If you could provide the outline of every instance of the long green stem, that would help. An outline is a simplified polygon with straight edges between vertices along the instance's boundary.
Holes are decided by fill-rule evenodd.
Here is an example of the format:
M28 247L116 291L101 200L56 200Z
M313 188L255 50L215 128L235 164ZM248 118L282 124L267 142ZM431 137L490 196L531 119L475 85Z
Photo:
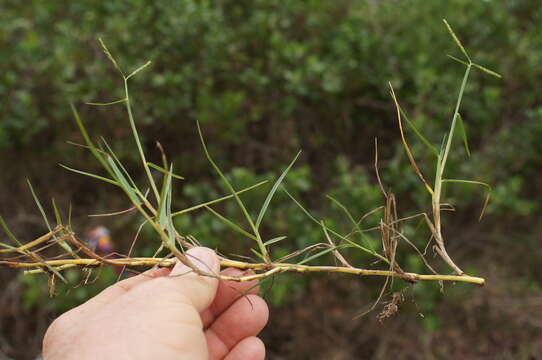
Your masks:
M158 202L160 201L160 196L154 180L150 171L139 137L134 118L132 113L131 104L131 100L129 95L128 84L128 78L124 77L124 83L126 103L126 108L128 113L130 124L132 131L134 139L136 143L141 160L152 189L155 196Z
M445 165L447 160L450 149L458 116L459 116L459 108L460 108L464 92L468 79L470 72L472 64L470 62L467 67L464 75L459 93L454 112L451 127L442 159L440 169L440 173L437 179L441 179L444 172Z
M458 274L462 274L463 272L452 260L447 253L443 239L442 232L440 208L443 178L445 168L452 142L457 119L459 115L459 111L472 64L469 60L462 82L459 92L458 97L454 111L452 122L444 150L438 158L435 180L434 192L432 195L432 202L434 222L434 226L436 231L435 238L438 245L438 251L440 255Z

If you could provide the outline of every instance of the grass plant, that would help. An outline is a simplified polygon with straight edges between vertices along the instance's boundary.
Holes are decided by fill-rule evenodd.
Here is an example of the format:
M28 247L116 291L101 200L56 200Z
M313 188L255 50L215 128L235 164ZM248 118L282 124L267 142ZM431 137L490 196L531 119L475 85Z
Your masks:
M55 278L65 281L61 271L76 267L91 269L107 265L133 269L157 266L169 267L180 261L199 274L224 280L245 281L267 278L283 272L311 273L316 272L342 273L360 276L380 276L386 278L383 291L395 277L409 282L426 281L452 281L483 285L485 281L482 277L468 275L454 262L448 252L442 228L443 188L445 183L483 186L488 190L484 210L492 188L480 181L447 178L445 169L452 147L455 133L459 132L468 154L470 154L464 123L460 113L461 105L471 70L477 69L493 76L501 76L474 62L446 20L444 24L464 59L448 56L466 68L459 90L449 130L444 136L440 148L430 143L414 125L402 108L391 84L390 91L404 148L413 170L431 197L431 212L399 218L394 194L385 191L378 172L378 159L376 150L375 163L376 175L386 202L357 220L352 212L335 198L329 196L330 201L340 208L353 227L350 233L342 234L313 215L286 188L284 181L302 152L297 154L269 189L255 219L242 199L242 194L249 191L258 191L269 185L266 181L241 189L234 188L207 148L201 126L197 124L198 133L206 158L230 193L216 199L182 209L173 209L174 180L185 179L174 172L173 164L169 162L161 146L162 165L154 164L147 160L132 109L134 104L129 91L129 79L150 66L150 61L127 74L120 66L103 41L99 40L104 53L123 79L124 98L108 102L88 102L88 106L125 106L131 132L145 176L145 184L138 184L104 139L95 142L88 133L76 107L71 105L75 120L84 140L83 147L90 152L103 168L105 174L95 174L63 165L64 169L111 185L126 194L130 209L101 216L110 216L136 211L156 234L156 257L133 257L131 253L112 259L98 255L81 240L71 226L71 220L64 224L60 211L53 202L56 227L51 225L32 187L30 188L48 229L47 234L25 244L18 240L0 216L0 224L9 241L0 242L0 265L21 269L27 274L45 273L51 277L53 285ZM256 257L253 261L239 261L221 257L221 266L253 270L252 274L233 277L199 270L185 254L186 250L200 244L193 238L174 226L173 218L203 208L246 239ZM263 239L260 230L277 191L283 191L313 223L322 228L322 242L298 250L280 259L272 258L269 247L280 241L290 241L288 234L275 234L269 239ZM439 274L429 265L423 254L401 230L401 223L416 218L422 218L430 231L434 250L450 268L453 273ZM435 174L432 186L420 169L410 148L404 122L435 158ZM424 274L408 272L397 261L397 247L403 241L421 256L430 273ZM234 200L244 216L244 224L220 214L213 206L228 200ZM341 251L348 248L366 253L376 262L365 266L352 265ZM363 228L363 221L367 216L381 212L380 225L375 228ZM314 260L330 254L341 266L313 265ZM378 232L381 238L381 248L376 250L366 238L368 232ZM57 245L60 253L53 258L45 258L39 254L43 249ZM287 261L303 254L307 256L301 261ZM169 253L164 256L158 256L164 249Z

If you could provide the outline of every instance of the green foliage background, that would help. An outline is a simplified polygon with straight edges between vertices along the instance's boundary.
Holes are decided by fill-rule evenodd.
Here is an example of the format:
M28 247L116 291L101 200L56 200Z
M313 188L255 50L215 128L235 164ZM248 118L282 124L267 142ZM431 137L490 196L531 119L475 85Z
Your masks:
M535 241L540 217L542 106L541 101L542 9L536 0L484 1L480 0L292 1L265 0L183 1L54 2L4 0L0 7L0 162L4 171L0 181L0 211L21 236L31 238L43 232L44 226L33 219L31 197L24 188L24 177L28 175L44 199L53 196L67 208L70 201L75 205L76 223L84 230L98 223L84 215L126 208L122 195L103 185L67 172L54 165L59 162L94 173L98 167L85 152L66 144L65 140L80 141L68 104L74 101L93 134L104 134L135 174L138 169L137 157L123 107L94 108L81 104L86 101L110 101L122 97L122 83L102 53L96 39L101 36L124 67L132 69L151 59L152 67L134 77L131 90L137 119L151 161L160 159L153 142L160 141L186 181L177 183L175 204L180 208L227 193L208 166L196 136L195 120L200 120L213 155L238 188L277 176L300 148L304 153L286 180L287 186L330 225L346 233L349 226L339 208L325 199L327 193L344 202L357 217L383 203L373 172L374 138L378 137L383 183L397 195L401 213L407 215L430 210L429 198L409 166L401 144L387 82L391 81L405 111L429 140L438 145L449 126L463 68L445 55L458 54L440 19L447 18L477 62L504 75L500 80L475 71L468 86L462 109L473 155L468 159L458 139L447 170L451 177L485 181L495 186L484 221L476 222L484 198L479 189L466 186L448 186L447 196L458 212L447 215L445 229L454 259L471 272L488 277L488 291L454 287L444 296L432 284L416 285L411 289L417 305L404 312L428 334L445 331L454 323L440 308L461 308L474 291L489 312L478 314L480 323L505 320L491 318L489 295L504 294L523 298L540 294L539 250ZM275 257L322 240L321 230L309 221L282 193L273 202L264 228L267 238L287 234L289 238L275 246ZM177 227L223 252L249 255L247 243L206 212L178 219ZM68 294L46 301L46 284L40 280L24 280L20 295L28 315L47 302L47 311L63 311L88 297L115 277L106 274L92 289L77 288L77 302ZM276 306L312 295L303 278L293 276L276 282L268 296ZM136 218L100 220L112 229L117 249L126 252L137 227ZM411 148L428 176L434 173L430 152L410 133ZM413 221L404 231L422 248L428 236ZM400 260L409 271L423 271L423 264L405 251ZM360 308L379 292L378 283L367 282ZM140 254L151 254L154 244L150 231L140 242ZM266 194L256 191L245 196L256 210ZM241 218L233 201L222 206L220 211ZM527 321L517 326L526 332L541 330ZM528 344L510 345L516 351L532 351ZM362 256L348 253L358 265L368 260ZM424 319L413 320L418 312L424 313ZM7 337L7 324L0 329Z

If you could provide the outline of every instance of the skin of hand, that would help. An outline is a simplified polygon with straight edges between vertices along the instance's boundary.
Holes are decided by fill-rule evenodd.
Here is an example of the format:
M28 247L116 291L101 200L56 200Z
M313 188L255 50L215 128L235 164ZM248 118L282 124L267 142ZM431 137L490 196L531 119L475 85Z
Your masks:
M214 278L197 275L179 261L173 269L157 268L116 283L85 303L65 313L54 321L48 329L43 342L43 356L45 360L72 359L191 359L259 360L265 358L265 348L263 342L255 336L263 329L268 319L268 307L264 300L257 295L257 282L220 281ZM205 272L217 273L221 270L217 255L208 248L199 247L191 249L186 253L192 263ZM235 269L226 269L221 273L232 276L244 275L242 271Z

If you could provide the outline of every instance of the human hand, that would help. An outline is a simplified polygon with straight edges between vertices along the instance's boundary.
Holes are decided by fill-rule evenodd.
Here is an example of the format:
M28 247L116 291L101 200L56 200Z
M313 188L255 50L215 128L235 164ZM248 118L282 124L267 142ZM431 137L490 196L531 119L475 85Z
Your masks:
M241 296L249 289L255 286L256 282L219 281L215 278L199 276L179 261L172 270L161 268L154 269L112 285L85 303L67 312L54 321L47 331L43 343L43 355L45 360L70 359L201 359L250 360L265 359L265 348L263 342L256 336L268 321L268 309L264 300L256 295L257 288L251 289L246 296ZM219 273L220 269L218 258L212 250L200 247L191 249L187 253L192 263L205 272ZM226 269L221 273L232 276L240 276L242 272L236 269Z

